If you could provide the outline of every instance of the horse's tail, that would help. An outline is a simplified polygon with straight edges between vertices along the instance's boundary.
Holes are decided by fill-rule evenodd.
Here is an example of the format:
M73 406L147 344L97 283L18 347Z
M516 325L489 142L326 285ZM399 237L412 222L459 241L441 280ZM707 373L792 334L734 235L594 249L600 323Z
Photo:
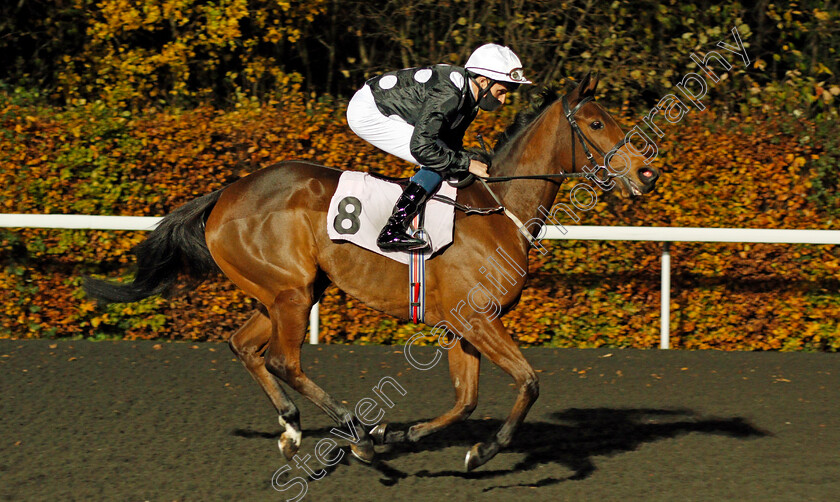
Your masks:
M185 274L195 282L200 282L210 273L218 270L206 244L204 229L205 219L220 197L222 189L189 202L167 215L145 240L135 247L132 252L137 258L137 271L132 283L117 283L89 277L84 278L83 287L88 296L105 303L130 303L155 295L166 295L172 292L180 274Z

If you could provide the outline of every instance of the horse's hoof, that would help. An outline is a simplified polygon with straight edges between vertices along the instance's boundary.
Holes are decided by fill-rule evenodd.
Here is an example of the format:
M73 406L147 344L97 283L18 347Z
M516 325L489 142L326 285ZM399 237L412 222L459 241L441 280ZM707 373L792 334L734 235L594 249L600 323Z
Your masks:
M500 449L499 445L495 443L491 443L490 445L486 445L483 443L477 443L467 453L465 460L465 467L467 471L471 471L484 464L495 456Z
M372 442L365 442L367 443L352 444L350 445L351 453L354 457L363 462L369 465L374 460L375 456L375 451Z
M294 435L284 432L281 436L280 440L278 440L278 445L285 458L289 461L291 461L297 452L299 448L299 442L295 440Z
M375 445L386 445L386 437L388 424L383 422L377 425L370 430L369 435L373 441Z
M281 416L278 416L279 422L285 429L278 441L278 445L281 451L287 460L291 461L294 456L297 452L301 444L302 434L299 429L299 425L295 424L289 423Z
M465 470L470 471L482 465L485 462L481 459L480 450L484 443L477 443L467 452L465 460Z

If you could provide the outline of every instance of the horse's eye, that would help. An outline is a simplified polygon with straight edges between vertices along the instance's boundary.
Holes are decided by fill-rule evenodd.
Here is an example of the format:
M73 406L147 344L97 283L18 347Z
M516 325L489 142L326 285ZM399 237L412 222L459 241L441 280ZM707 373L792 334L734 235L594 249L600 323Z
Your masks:
M596 130L602 129L604 127L603 123L599 121L595 121L590 124L591 129Z

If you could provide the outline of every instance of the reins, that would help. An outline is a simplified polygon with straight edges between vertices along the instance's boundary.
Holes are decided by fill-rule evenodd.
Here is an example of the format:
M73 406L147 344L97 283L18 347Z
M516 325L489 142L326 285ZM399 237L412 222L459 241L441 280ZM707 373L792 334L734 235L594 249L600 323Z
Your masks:
M482 178L478 177L473 178L481 183L499 206L491 208L478 208L460 203L448 197L436 194L431 197L432 200L436 200L452 206L468 214L474 213L479 214L492 214L500 211L505 210L504 206L496 195L487 185L487 183L502 182L507 181L524 179L545 180L560 184L567 178L581 178L593 175L585 173L560 173L556 174L495 177Z
M510 176L499 177L477 178L482 181L488 183L500 182L523 179L544 180L555 182L558 180L562 181L569 178L582 178L590 175L587 173L558 173L556 174L532 175Z

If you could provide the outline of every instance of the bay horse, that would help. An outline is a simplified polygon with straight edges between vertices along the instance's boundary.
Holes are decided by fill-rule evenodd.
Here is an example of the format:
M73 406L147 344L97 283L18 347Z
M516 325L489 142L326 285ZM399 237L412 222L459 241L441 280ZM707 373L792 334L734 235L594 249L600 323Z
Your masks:
M407 266L349 243L335 242L328 238L326 213L342 171L302 161L285 161L252 173L215 192L193 200L166 216L155 230L132 251L137 257L137 272L133 282L122 284L88 278L84 286L89 296L107 302L130 302L171 291L184 274L199 279L217 269L261 304L259 309L229 340L230 347L272 401L284 430L278 443L285 457L291 461L301 443L299 411L278 381L282 381L317 405L341 427L355 427L358 440L350 445L352 454L369 463L375 456L374 443L412 442L468 417L477 405L480 358L482 354L513 377L518 392L512 411L497 433L484 443L478 443L468 451L465 464L468 471L484 464L510 443L514 433L538 396L538 377L503 325L501 317L518 303L525 278L500 290L477 267L499 248L523 271L528 271L529 240L515 223L504 214L479 215L456 212L453 244L427 263L426 325L434 325L444 321L454 326L465 319L473 328L456 337L447 353L451 377L456 393L456 405L441 416L400 431L388 431L382 424L369 433L360 425L354 414L310 379L302 369L300 355L305 338L309 311L330 283L374 309L408 321ZM587 165L577 158L583 150L590 162L594 160L587 144L595 149L603 166L605 155L625 147L622 129L593 99L598 80L587 74L573 91L546 108L493 155L493 170L496 177L522 177L494 185L492 190L476 182L458 192L458 202L476 207L493 206L496 199L522 221L545 220L538 208L551 208L560 187L552 176L581 171ZM651 191L660 173L640 161L637 152L626 171L616 178L621 196L634 196ZM478 282L498 292L500 315L493 317L455 308Z

